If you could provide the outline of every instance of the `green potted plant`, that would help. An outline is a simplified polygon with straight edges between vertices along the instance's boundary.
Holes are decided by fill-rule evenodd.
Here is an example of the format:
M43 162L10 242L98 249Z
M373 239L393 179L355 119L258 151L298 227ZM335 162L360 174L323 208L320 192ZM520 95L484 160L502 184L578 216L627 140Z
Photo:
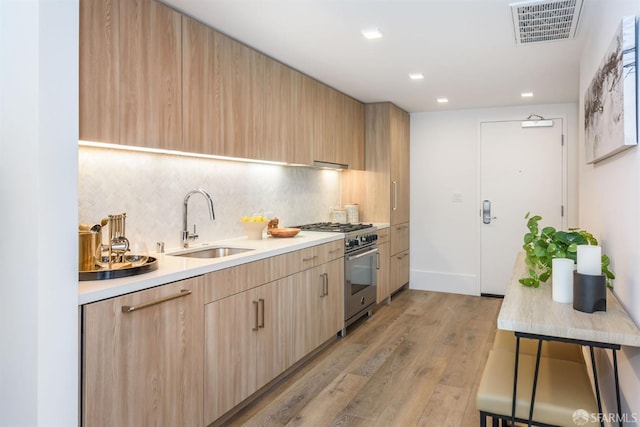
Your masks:
M540 229L539 222L542 216L526 214L528 232L524 236L523 248L525 252L525 262L529 267L528 272L530 276L519 279L520 283L528 287L538 287L541 282L545 283L552 275L552 258L569 258L576 262L578 245L598 245L596 238L589 232L576 228L571 228L567 231L557 230L553 227L548 226ZM613 273L609 268L610 260L604 253L601 258L602 266L602 272L606 277L607 286L612 289L612 281L615 277Z

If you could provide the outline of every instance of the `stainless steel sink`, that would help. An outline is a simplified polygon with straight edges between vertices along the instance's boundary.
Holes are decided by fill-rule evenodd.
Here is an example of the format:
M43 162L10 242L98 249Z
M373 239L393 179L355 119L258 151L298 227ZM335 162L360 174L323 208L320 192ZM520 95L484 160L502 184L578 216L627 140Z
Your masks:
M243 248L229 247L209 247L211 248L206 248L183 253L173 254L168 255L175 256L198 258L219 258L254 250L254 249Z

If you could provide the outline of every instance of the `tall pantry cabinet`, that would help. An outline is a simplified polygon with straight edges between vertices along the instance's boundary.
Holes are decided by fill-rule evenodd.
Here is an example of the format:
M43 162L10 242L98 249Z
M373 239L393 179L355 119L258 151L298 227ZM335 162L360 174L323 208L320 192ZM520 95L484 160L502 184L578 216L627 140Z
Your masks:
M359 203L363 221L389 223L389 261L381 264L388 267L388 272L380 269L378 280L378 303L409 282L409 184L410 118L408 113L390 102L365 104L365 171L349 171L343 174L343 193L344 201L350 203Z

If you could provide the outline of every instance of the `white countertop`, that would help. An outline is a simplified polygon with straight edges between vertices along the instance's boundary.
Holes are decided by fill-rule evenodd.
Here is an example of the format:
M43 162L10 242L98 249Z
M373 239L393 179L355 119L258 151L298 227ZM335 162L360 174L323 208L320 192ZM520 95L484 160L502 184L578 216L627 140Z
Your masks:
M250 240L246 237L237 238L205 243L194 244L187 250L169 250L164 254L149 253L158 259L158 270L134 276L115 279L90 281L80 281L78 287L78 304L81 305L181 280L250 262L325 243L345 238L343 233L301 231L297 236L290 238L276 238L268 237L261 240ZM221 246L254 249L246 252L221 258L207 259L173 256L169 253L178 253L208 246Z
M640 347L640 331L613 294L608 289L606 311L600 311L592 313L584 313L573 309L572 303L560 303L552 300L551 283L541 284L539 288L528 288L519 283L518 279L526 276L527 267L524 261L524 253L520 253L515 263L513 275L502 304L498 319L498 325L499 329L580 340Z

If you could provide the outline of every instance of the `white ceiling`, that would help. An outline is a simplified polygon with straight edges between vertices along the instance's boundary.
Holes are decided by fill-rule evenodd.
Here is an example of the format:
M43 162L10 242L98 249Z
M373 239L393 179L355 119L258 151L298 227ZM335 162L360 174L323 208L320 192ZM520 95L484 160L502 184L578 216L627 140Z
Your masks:
M579 63L586 29L597 0L585 0L576 39L516 46L510 5L516 0L162 0L167 4L256 49L363 102L391 101L410 112L418 112L578 101ZM366 40L359 31L376 26L385 35L381 40ZM426 78L421 81L411 81L407 74L420 71ZM534 93L534 98L522 99L520 93L529 91ZM443 105L436 102L437 97L447 97L449 102Z

